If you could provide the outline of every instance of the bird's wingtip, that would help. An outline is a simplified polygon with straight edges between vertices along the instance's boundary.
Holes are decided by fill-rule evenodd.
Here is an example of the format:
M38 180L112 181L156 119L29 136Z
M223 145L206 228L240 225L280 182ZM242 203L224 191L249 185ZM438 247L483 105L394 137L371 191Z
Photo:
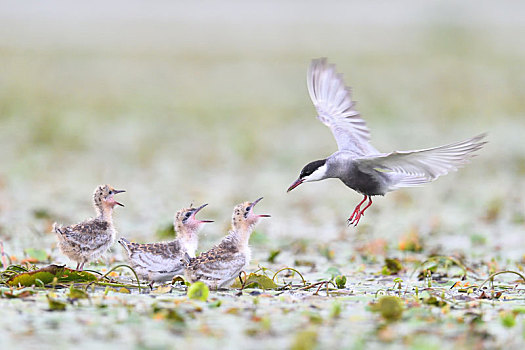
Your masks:
M323 70L328 66L329 66L327 57L318 57L320 58L316 58L312 59L310 64L309 71L311 75L314 72ZM335 65L331 65L334 66L335 68Z
M488 137L488 132L484 132L474 137L473 139L478 141L483 140ZM489 141L484 141L484 143L486 143Z

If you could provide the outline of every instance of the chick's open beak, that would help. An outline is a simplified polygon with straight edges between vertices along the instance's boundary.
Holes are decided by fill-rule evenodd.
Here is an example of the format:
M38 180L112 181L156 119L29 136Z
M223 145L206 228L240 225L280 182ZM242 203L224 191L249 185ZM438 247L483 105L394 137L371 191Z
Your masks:
M122 193L127 191L124 190L119 190L113 189L114 194L117 194ZM121 203L113 199L116 205L118 205L123 207L125 206Z
M195 209L192 215L192 218L195 219L195 215L201 210L209 204L204 204L199 207ZM196 220L199 221L201 223L211 223L215 221L211 220Z
M263 197L261 197L259 198L253 202L252 203L251 211L253 211L253 209L257 203L263 199ZM266 214L259 214L255 216L262 217L271 217L270 215Z

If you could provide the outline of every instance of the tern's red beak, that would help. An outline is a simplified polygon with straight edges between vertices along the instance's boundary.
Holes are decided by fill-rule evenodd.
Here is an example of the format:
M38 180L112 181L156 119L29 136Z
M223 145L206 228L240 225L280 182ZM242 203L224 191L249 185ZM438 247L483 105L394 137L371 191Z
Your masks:
M304 182L303 181L302 179L298 179L288 188L287 192L289 192Z

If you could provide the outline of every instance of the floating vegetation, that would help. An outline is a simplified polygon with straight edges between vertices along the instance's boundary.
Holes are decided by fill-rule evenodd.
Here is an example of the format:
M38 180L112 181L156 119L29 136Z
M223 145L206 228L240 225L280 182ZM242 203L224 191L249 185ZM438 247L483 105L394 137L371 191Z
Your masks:
M36 270L19 273L9 278L6 282L9 286L37 286L44 287L51 284L76 283L88 283L97 280L97 276L85 271L78 271L58 265L53 264Z
M207 301L209 294L209 289L205 283L199 281L190 285L187 292L187 295L189 299L204 301Z
M385 258L385 264L382 269L381 273L384 275L395 275L399 273L399 272L403 270L403 266L400 260L398 259L391 259L387 258L386 260Z
M380 313L383 319L390 322L399 320L401 318L404 309L403 302L399 297L395 296L382 296L376 303L372 304L371 309L372 311Z
M335 263L318 273L306 272L301 268L283 267L271 271L276 265L260 266L253 272L241 274L227 290L211 291L202 281L189 285L179 275L170 283L159 285L151 290L138 280L134 270L126 264L117 264L109 269L76 271L60 265L33 266L11 265L0 271L0 302L27 301L41 303L41 309L66 314L80 307L103 312L124 307L131 320L147 318L156 322L161 322L174 333L199 332L205 337L216 337L227 329L229 321L243 329L243 334L252 338L275 336L279 325L295 330L289 337L289 347L310 349L321 341L323 329L362 327L367 322L377 322L374 332L359 335L360 342L375 337L386 342L404 342L393 328L397 324L411 325L411 334L417 338L419 327L443 327L436 312L450 323L460 325L466 322L478 332L480 339L492 333L484 328L488 316L493 318L503 329L513 329L522 322L524 311L522 289L516 289L516 284L525 281L524 275L520 271L502 270L486 276L484 272L488 268L478 264L469 265L453 257L440 255L425 257L413 252L403 258L385 258L384 263L370 262L365 265L352 263L353 271L343 274L341 266ZM517 276L517 281L496 283L500 275ZM359 316L367 310L377 314L376 321L366 321L366 316ZM490 309L480 308L485 303L490 303ZM223 324L221 320L226 317L228 322ZM202 324L195 329L195 322ZM367 269L375 272L365 274ZM416 274L422 278L413 278Z
M345 288L347 281L347 280L346 276L342 275L337 275L334 280L335 284L339 290Z

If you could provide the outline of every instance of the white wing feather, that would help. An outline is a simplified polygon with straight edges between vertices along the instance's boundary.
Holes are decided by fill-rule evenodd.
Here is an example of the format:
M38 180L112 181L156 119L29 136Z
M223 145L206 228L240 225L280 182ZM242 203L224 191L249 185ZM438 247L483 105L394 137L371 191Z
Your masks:
M407 187L416 186L433 181L439 177L457 169L467 163L486 142L482 141L486 134L482 134L470 139L442 146L427 149L411 151L398 151L382 155L357 159L360 168L373 169L380 172L391 173L399 175L392 177L393 181L388 190L392 190L402 187Z
M378 152L369 144L370 134L365 122L354 108L354 104L351 98L351 92L349 88L345 86L342 75L337 73L334 65L328 64L325 58L317 59L312 61L307 74L307 85L311 99L318 113L318 119L330 128L336 140L339 150L351 151L358 155L377 154Z

